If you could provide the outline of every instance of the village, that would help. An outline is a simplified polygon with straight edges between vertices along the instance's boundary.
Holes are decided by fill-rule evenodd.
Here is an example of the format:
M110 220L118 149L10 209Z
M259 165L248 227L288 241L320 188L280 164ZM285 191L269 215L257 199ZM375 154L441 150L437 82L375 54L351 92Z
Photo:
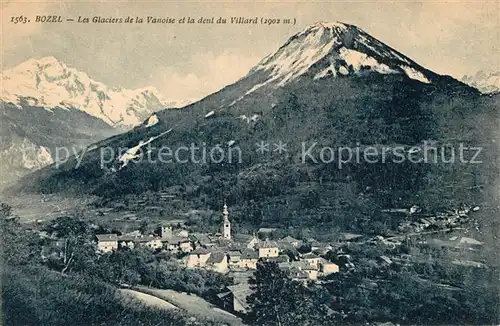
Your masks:
M316 280L321 276L339 272L339 266L311 252L318 250L327 251L333 249L331 245L314 242L309 253L299 254L297 250L304 242L289 236L276 240L266 239L266 234L271 233L274 229L266 228L261 228L256 235L238 234L233 234L227 205L223 206L221 232L216 234L200 233L191 233L185 229L174 230L172 225L160 225L154 233L145 235L137 231L123 235L111 234L96 234L98 251L104 253L123 248L145 247L154 250L163 250L182 254L183 258L179 260L179 264L188 268L202 268L225 274L230 273L245 272L255 269L259 260L274 261L278 263L281 269L286 270L293 279L302 280ZM287 252L292 253L297 260L291 261L291 256Z
M397 232L368 238L358 234L343 233L341 241L334 243L326 243L310 239L296 239L289 235L278 239L272 239L273 228L261 228L254 234L238 234L232 232L228 207L224 204L219 233L210 233L191 232L186 228L179 228L167 223L158 226L152 234L142 234L138 230L123 235L113 234L97 234L97 250L101 253L107 253L112 251L142 247L158 252L168 252L177 255L177 264L189 269L203 269L231 276L234 284L226 287L218 296L225 308L230 311L244 314L248 312L248 305L245 300L252 292L248 282L259 262L272 261L292 279L301 282L305 285L324 282L325 277L331 274L347 272L356 268L350 254L343 251L343 246L350 243L358 246L378 244L391 249L401 245L403 240L412 236L442 234L452 229L461 230L460 226L470 221L469 214L480 209L465 206L455 210L430 216L421 213L421 209L415 205L407 209L395 209L385 210L390 214L404 214L409 217L398 227ZM420 240L419 243L438 248L445 247L466 250L482 247L483 243L470 237L454 236L447 239L432 238L428 240ZM381 255L375 260L381 267L399 264L408 264L412 255L404 255L392 257ZM468 260L455 259L452 263L457 265L482 268L482 263ZM328 253L335 253L336 263L326 258Z

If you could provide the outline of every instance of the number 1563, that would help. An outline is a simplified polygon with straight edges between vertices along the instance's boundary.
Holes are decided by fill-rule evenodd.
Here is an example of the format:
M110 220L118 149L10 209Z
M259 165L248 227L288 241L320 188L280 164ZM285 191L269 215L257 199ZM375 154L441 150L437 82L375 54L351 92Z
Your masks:
M20 15L22 16L11 17L10 22L15 24L22 23L24 24L28 22L28 21L27 17Z

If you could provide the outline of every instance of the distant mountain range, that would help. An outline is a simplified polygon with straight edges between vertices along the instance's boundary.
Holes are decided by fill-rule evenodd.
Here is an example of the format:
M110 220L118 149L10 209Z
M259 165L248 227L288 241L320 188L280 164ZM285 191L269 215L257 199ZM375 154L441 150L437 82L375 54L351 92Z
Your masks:
M415 164L407 161L402 164L369 164L365 162L347 164L341 168L331 163L301 162L301 144L317 143L316 148L347 146L389 145L414 146L427 140L447 144L458 142L486 146L492 145L491 133L498 132L498 97L485 97L477 90L449 76L440 75L429 70L355 26L339 22L313 24L290 38L287 42L253 68L240 80L197 102L180 109L158 111L133 130L96 143L76 169L76 160L71 160L58 169L47 167L23 179L13 191L89 194L113 198L148 191L175 191L175 196L182 196L185 207L211 206L217 210L224 198L233 207L232 216L237 223L295 225L328 231L328 225L356 231L374 226L372 219L381 218L380 207L408 207L415 204L425 207L456 207L458 203L475 201L480 194L467 189L481 189L495 178L482 178L478 170L486 165ZM205 147L221 146L226 152L230 146L239 146L243 160L239 163L215 163L147 162L146 156L156 158L163 145L173 150L193 143ZM272 141L287 143L286 155L277 155L273 150ZM269 152L264 156L256 151L255 145L262 141L271 142ZM114 153L102 165L100 153L102 148L113 149ZM495 151L484 150L485 155L495 155ZM142 148L151 145L146 155ZM119 153L118 149L129 149L124 153Z
M153 87L147 87L134 90L112 88L92 79L85 73L72 68L52 57L45 57L40 59L31 59L1 73L2 91L0 96L1 110L0 150L2 167L0 184L14 181L20 176L54 162L56 158L56 147L66 147L70 150L79 150L88 145L138 125L157 110L180 106L187 103L170 102L162 98L158 90Z
M490 93L496 93L500 92L500 72L487 73L483 71L478 71L474 76L470 76L466 75L462 78L462 82L463 82L471 86L476 88L485 94Z
M98 118L114 127L130 128L142 122L155 111L164 108L179 107L188 103L180 103L165 100L157 89L151 86L133 90L118 88L112 88L92 79L85 73L70 67L53 57L44 57L40 59L31 59L1 73L3 87L0 100L20 105L24 104L34 107L76 109Z

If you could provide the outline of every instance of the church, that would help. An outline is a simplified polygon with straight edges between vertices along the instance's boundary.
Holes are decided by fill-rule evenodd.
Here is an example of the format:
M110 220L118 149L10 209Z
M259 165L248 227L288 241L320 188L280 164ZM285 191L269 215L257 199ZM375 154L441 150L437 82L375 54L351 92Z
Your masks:
M224 202L223 215L222 234L224 239L227 240L231 240L231 224L229 220L229 214L227 205Z

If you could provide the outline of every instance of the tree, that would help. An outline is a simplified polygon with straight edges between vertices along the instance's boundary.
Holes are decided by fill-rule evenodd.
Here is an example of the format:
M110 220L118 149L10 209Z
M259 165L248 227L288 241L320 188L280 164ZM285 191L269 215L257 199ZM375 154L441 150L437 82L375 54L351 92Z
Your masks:
M7 218L11 216L12 214L12 207L7 204L3 203L1 203L0 206L0 216L3 218Z
M142 221L140 226L139 229L140 233L142 234L146 234L148 230L148 222L144 220L145 221Z
M314 290L306 287L301 283L292 280L281 270L275 262L264 262L258 265L253 278L250 279L251 288L254 292L247 300L251 308L251 312L249 315L249 320L252 324L259 325L276 325L280 326L291 325L319 325L326 324L326 316L325 299Z
M18 217L12 214L12 208L8 205L4 203L0 203L0 258L2 261L2 265L9 265L14 266L28 263L39 257L40 240L37 235L22 228Z
M95 247L92 240L92 234L87 223L79 219L69 216L55 218L45 229L48 233L56 235L59 241L50 247L49 261L54 268L64 274L73 268L84 269L88 267L87 264L94 262L95 251Z
M113 284L121 284L125 283L131 285L137 285L141 280L141 274L145 275L149 275L149 265L154 261L154 257L143 248L129 249L124 248L120 250L105 254L99 258L95 266L95 274L106 281Z

